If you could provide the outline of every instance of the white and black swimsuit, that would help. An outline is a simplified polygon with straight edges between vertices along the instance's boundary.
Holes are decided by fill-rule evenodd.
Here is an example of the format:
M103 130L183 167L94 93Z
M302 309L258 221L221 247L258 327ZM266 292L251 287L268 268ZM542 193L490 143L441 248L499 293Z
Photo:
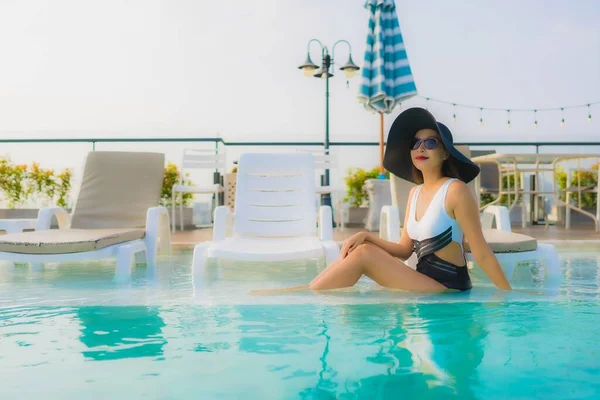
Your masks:
M417 271L428 276L449 288L463 291L471 289L472 285L466 266L461 267L444 260L434 254L454 241L460 244L462 249L463 232L456 220L450 217L445 210L445 199L449 185L456 179L449 179L440 187L433 197L429 206L419 221L416 220L416 207L419 194L423 185L417 187L411 201L407 229L409 235L413 243L413 250L418 257Z

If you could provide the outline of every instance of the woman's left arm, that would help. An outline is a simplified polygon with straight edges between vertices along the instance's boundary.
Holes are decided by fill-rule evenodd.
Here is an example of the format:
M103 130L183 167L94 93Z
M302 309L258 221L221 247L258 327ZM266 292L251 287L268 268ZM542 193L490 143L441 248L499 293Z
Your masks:
M451 184L448 191L449 197L449 205L453 210L455 218L460 226L470 246L473 257L476 262L484 271L498 288L508 290L512 289L496 257L484 237L482 230L479 211L476 202L467 185L463 182L459 181Z

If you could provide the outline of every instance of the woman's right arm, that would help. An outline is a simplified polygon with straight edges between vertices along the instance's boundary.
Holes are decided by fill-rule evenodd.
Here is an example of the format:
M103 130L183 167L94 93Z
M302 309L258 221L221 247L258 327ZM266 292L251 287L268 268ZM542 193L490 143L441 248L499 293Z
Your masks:
M413 244L407 232L407 223L410 212L410 204L415 188L414 186L410 191L408 198L400 240L399 242L391 242L380 238L372 233L367 234L366 241L381 248L390 254L402 260L408 259L413 254Z

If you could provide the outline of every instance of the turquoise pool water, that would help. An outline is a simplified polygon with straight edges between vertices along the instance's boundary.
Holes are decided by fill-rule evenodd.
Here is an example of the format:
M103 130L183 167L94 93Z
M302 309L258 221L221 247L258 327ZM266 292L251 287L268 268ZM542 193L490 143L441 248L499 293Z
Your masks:
M0 398L91 399L117 398L184 399L363 399L431 398L491 399L496 398L591 399L600 398L600 253L595 248L579 249L564 248L560 250L564 280L559 288L549 288L535 278L536 268L523 268L517 277L517 286L528 292L499 293L478 273L473 274L475 288L469 293L429 296L379 290L368 280L361 281L355 289L325 294L297 293L273 296L250 296L249 290L303 284L314 274L314 266L301 264L273 266L247 265L223 265L221 280L202 290L193 291L189 266L192 253L184 251L162 260L158 272L153 275L138 267L130 285L115 285L111 280L114 266L110 263L49 266L41 273L0 265Z

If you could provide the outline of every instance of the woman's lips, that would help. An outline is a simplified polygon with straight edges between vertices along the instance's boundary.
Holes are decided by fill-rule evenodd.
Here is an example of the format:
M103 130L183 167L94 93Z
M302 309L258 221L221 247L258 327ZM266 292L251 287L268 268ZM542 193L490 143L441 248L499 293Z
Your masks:
M414 158L417 160L424 160L428 159L428 157L422 156L418 156Z

